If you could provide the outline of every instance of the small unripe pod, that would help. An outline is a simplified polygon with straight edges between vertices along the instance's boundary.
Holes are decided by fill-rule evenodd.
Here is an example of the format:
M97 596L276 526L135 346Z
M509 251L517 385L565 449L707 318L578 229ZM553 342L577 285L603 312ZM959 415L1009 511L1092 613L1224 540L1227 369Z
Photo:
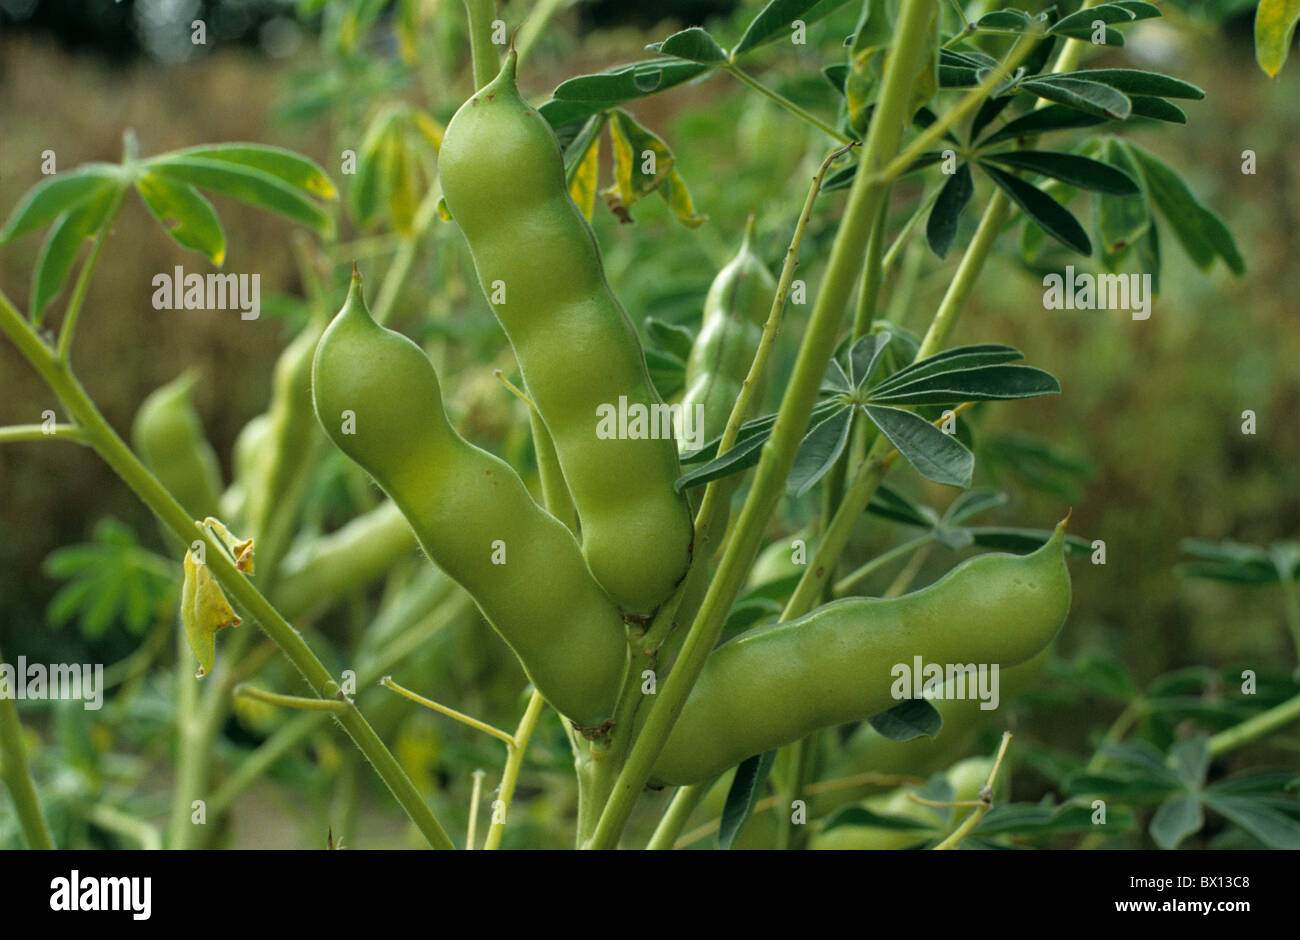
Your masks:
M221 476L217 456L206 438L192 399L192 392L198 377L187 372L151 393L142 404L133 422L132 435L133 444L142 461L172 494L192 518L201 519L218 512L221 490Z

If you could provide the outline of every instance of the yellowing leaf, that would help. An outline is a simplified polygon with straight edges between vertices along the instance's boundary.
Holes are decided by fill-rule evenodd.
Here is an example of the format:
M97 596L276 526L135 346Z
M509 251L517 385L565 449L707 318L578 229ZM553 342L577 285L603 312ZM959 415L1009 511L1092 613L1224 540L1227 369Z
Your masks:
M1285 63L1294 31L1300 16L1300 0L1261 0L1257 10L1255 22L1255 45L1258 64L1271 77L1276 77Z
M187 551L184 562L185 578L182 593L182 619L188 642L200 665L196 678L202 678L212 671L215 660L215 632L228 626L237 626L242 622L233 610L207 566L196 563L191 552Z
M594 135L588 147L578 163L569 186L570 195L588 220L592 221L598 180L599 146L599 135Z

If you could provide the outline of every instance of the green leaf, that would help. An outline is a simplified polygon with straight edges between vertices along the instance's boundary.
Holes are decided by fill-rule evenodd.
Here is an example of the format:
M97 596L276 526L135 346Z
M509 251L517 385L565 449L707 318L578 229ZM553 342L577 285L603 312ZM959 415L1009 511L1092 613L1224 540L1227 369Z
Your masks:
M989 489L978 489L959 494L949 505L942 516L943 521L952 525L959 525L972 518L990 510L1004 505L1009 501L1006 493Z
M195 147L173 152L153 159L164 160L175 157L222 161L258 170L277 178L286 184L316 198L335 199L338 194L336 187L324 170L315 162L288 149L253 143L229 143Z
M922 736L933 738L938 734L942 724L942 717L932 703L925 699L908 699L882 713L872 716L868 720L872 728L883 736L894 742L906 742Z
M986 147L1004 140L1033 137L1052 131L1093 126L1104 123L1106 118L1087 113L1059 104L1053 104L1045 107L1033 110L1024 115L1009 122L980 143L980 147Z
M1300 848L1300 825L1286 815L1259 799L1245 796L1225 795L1212 789L1205 794L1205 800L1209 807L1261 841L1269 848L1295 850Z
M880 365L893 335L886 331L874 331L860 338L851 348L849 358L849 376L850 390L862 389L869 383Z
M1093 812L1090 807L1073 805L1055 807L1036 804L1005 804L993 807L974 830L983 835L1051 835L1081 832L1096 832L1100 827L1092 821ZM1119 807L1109 811L1104 829L1108 833L1122 832L1132 828L1132 815Z
M738 449L741 443L756 438L761 442L766 441L777 418L777 414L771 414L743 423L738 433L736 445L732 449ZM684 453L680 459L681 464L691 464L714 459L721 436L708 442L700 450ZM817 403L810 414L810 426L829 414L842 407L842 401L826 399ZM724 460L731 452L723 455Z
M220 160L184 157L165 157L150 161L149 166L153 172L168 179L190 184L284 216L305 225L323 235L330 235L333 230L333 218L300 191L262 170Z
M1052 530L1012 527L980 526L965 529L971 534L974 544L981 547L1022 554L1026 554L1043 546L1054 534ZM1092 547L1090 542L1078 536L1065 535L1066 549L1073 554L1085 555L1091 553Z
M1054 74L1049 80L1056 81L1061 79L1089 81L1106 85L1122 93L1173 98L1199 100L1205 98L1205 92L1193 84L1164 74L1135 69L1116 68L1088 70Z
M1023 358L1023 353L1018 349L1000 344L972 344L947 349L919 361L914 361L893 373L873 387L873 391L883 391L920 378L957 370L987 365L993 365Z
M1146 118L1176 124L1187 124L1186 114L1180 108L1161 98L1133 94L1130 98L1132 105L1131 117Z
M730 850L760 797L776 755L776 751L769 751L747 759L738 766L722 812L718 838L719 848Z
M1111 256L1135 244L1151 225L1150 215L1145 199L1104 194L1096 196L1096 215L1103 251ZM1132 179L1140 178L1140 174L1127 152L1114 138L1107 138L1102 149L1105 160Z
M1173 770L1184 784L1191 788L1199 787L1204 783L1211 756L1208 749L1208 738L1203 734L1197 734L1190 737L1181 739L1171 748L1169 760Z
M761 448L770 434L770 430L762 436L754 436L738 442L733 448L721 456L696 469L684 474L675 481L675 490L680 493L689 488L702 485L740 472L758 463L761 453Z
M823 18L844 4L848 0L772 0L751 22L733 51L733 59L762 45L791 35L791 24L798 19L809 25Z
M851 805L834 812L822 826L820 831L824 833L840 827L846 826L903 831L913 831L928 834L934 830L935 826L909 817L877 813L863 806ZM918 842L923 840L918 834Z
M674 34L660 44L659 51L664 55L668 55L694 62L710 65L716 65L728 61L726 52L707 31L699 27L693 27Z
M1091 244L1086 233L1075 217L1062 205L1035 187L1014 176L990 166L983 167L991 177L1020 207L1030 219L1047 233L1068 247L1086 256L1091 254Z
M1054 76L1048 76L1020 81L1015 87L1046 99L1098 117L1120 120L1128 119L1132 109L1131 101L1126 95L1107 85L1097 82Z
M1000 115L1003 110L1015 100L1015 95L1003 95L1003 96L987 98L980 107L972 121L969 134L968 141L973 142L978 139L979 135L990 122Z
M801 442L787 481L787 492L798 498L806 494L834 465L848 444L854 409L847 407L832 414L813 427Z
M551 126L557 128L680 85L709 71L709 67L698 63L686 62L676 58L665 57L619 66L606 72L576 77L562 83L552 92L552 98L538 109Z
M961 215L974 194L974 185L968 163L962 163L945 183L932 208L927 221L926 236L931 249L939 258L945 258L955 239Z
M1033 20L1029 14L1016 8L985 13L976 23L977 28L983 30L1003 30L1021 32L1028 28Z
M866 511L890 520L927 529L935 526L938 521L938 515L928 508L916 503L886 484L881 484L871 498Z
M657 391L662 399L668 400L685 386L686 362L671 353L651 347L643 349L648 372Z
M114 187L105 190L60 216L45 240L33 275L30 314L34 326L40 326L46 309L63 288L84 242L96 235L106 222L117 195Z
M1047 176L1078 187L1114 195L1138 194L1140 190L1134 179L1116 168L1088 157L1067 153L1025 150L1018 150L1004 153L984 155L981 159Z
M1199 269L1206 270L1211 266L1216 256L1222 257L1234 273L1239 275L1244 272L1244 263L1229 233L1219 218L1201 204L1177 173L1151 153L1126 140L1123 145L1127 148L1141 172L1149 198L1170 223L1179 242Z
M1257 61L1263 71L1271 78L1276 78L1287 59L1295 27L1300 18L1300 0L1261 0L1257 9L1254 27L1255 48Z
M944 433L916 414L898 408L876 405L865 406L866 413L904 458L924 477L938 483L964 488L969 487L973 472L974 458L972 453L953 437Z
M683 361L689 357L695 338L690 330L680 325L668 323L653 317L646 317L644 323L648 338L662 349Z
M1175 849L1183 840L1199 831L1204 826L1204 814L1200 795L1195 793L1180 793L1160 805L1151 819L1149 831L1156 844L1163 849Z
M212 206L193 186L173 182L146 171L136 179L136 189L152 215L161 223L171 237L180 245L203 253L216 266L220 267L224 261L226 246L221 224Z
M941 373L892 385L885 391L872 390L869 401L874 404L913 405L954 405L969 401L1011 400L1060 393L1059 382L1047 372L1033 367L1018 365L992 365Z
M1062 18L1048 28L1049 33L1077 38L1089 39L1093 31L1093 23L1098 20L1108 24L1133 22L1137 17L1135 13L1116 4L1108 3L1079 10Z
M29 189L15 208L0 233L0 243L5 243L46 226L60 216L111 190L121 177L120 168L110 164L91 164L76 170L48 178Z

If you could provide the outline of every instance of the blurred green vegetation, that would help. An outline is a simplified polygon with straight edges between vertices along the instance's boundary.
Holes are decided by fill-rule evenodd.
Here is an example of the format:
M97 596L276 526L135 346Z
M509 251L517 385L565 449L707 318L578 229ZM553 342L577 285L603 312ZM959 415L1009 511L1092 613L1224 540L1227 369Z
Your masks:
M1102 652L1122 661L1139 683L1187 665L1270 669L1293 660L1276 592L1178 579L1179 541L1186 536L1266 544L1300 534L1300 334L1289 320L1300 299L1294 272L1300 211L1300 172L1293 157L1300 114L1300 68L1268 82L1257 69L1248 35L1172 13L1171 20L1133 28L1129 45L1088 62L1167 71L1207 89L1205 101L1188 103L1189 125L1135 130L1132 137L1181 172L1202 201L1223 216L1247 259L1247 276L1237 281L1220 264L1206 276L1171 249L1149 321L1120 312L1043 310L1041 282L1018 257L1018 226L1004 235L950 342L1008 342L1061 380L1062 396L982 409L973 417L978 442L1020 434L1093 471L1055 477L1055 488L1018 476L981 449L975 483L1004 487L1011 497L986 523L1047 527L1073 508L1072 532L1107 543L1106 566L1075 560L1075 604L1057 649L1065 658ZM338 151L362 125L356 113L322 124L294 77L315 53L274 65L246 51L218 51L182 66L139 65L116 71L36 41L4 38L0 107L7 123L0 155L0 207L6 212L36 179L40 152L54 150L60 171L90 160L118 160L122 129L134 126L147 153L211 141L253 140L287 146L313 157L340 181ZM130 200L90 286L75 367L111 423L123 433L146 394L191 366L199 368L198 407L229 478L231 447L240 428L267 405L272 362L292 332L285 319L304 290L290 247L291 224L222 200L218 206L231 248L225 270L261 272L264 316L251 325L224 313L153 311L150 278L177 265L204 271L199 258L180 249ZM683 228L657 199L637 203L629 226L597 205L596 229L612 285L639 326L647 316L696 327L708 283L737 246L749 211L757 214L760 253L776 271L813 172L827 150L821 136L724 75L634 105L635 117L669 143L706 225ZM41 442L0 447L0 648L33 660L117 662L135 651L141 638L119 624L95 639L47 624L45 608L59 585L42 572L42 559L61 546L87 540L104 517L122 519L151 548L166 552L145 509L93 454L72 444ZM523 467L531 460L523 408L491 375L514 364L478 290L466 251L451 226L440 226L395 319L403 330L435 346L450 411L469 437ZM320 732L237 805L228 840L244 846L322 847L342 790L357 785L367 797L351 845L413 844L377 783L342 736ZM104 772L95 759L66 765L67 753L112 755L144 745L151 755L112 772L138 782L165 813L170 676L159 673L133 698L129 716L31 707L36 778ZM451 831L464 833L473 768L486 768L485 805L503 760L501 744L381 692L368 699L369 715ZM502 643L474 617L461 617L393 671L398 682L508 729L522 710L522 674ZM533 741L505 846L562 847L569 841L574 790L571 758L559 720L549 709ZM682 24L601 30L577 40L561 16L520 78L536 101L563 79L632 59ZM807 47L775 45L760 70L768 83L828 119L836 98L816 73L854 18L842 12L810 28ZM923 331L961 254L940 262L917 235L885 288L882 310L898 324ZM11 346L0 344L0 424L33 423L54 404ZM380 597L372 591L311 626L332 669L349 634L365 628ZM814 294L843 193L824 195L805 242L799 274ZM1113 719L1049 709L1030 718L1063 746L1081 746ZM264 738L283 716L240 705L220 741L229 756ZM0 252L0 287L23 298L40 241L32 237ZM403 92L443 122L472 89L463 61L447 87ZM900 540L897 533L870 515L861 524L845 569ZM778 350L774 375L786 375L808 307L791 306ZM941 509L956 495L899 469L890 482ZM783 506L773 537L798 530L811 516L812 500ZM932 581L957 560L942 550L929 556L914 584ZM906 180L894 188L895 228L921 191ZM332 454L322 488L337 495L351 470ZM258 680L289 688L294 679L278 661ZM109 844L84 820L67 824L87 844ZM979 211L966 212L957 246L968 241ZM646 801L634 827L653 826L655 801ZM715 33L735 39L744 20L739 14ZM1242 411L1257 414L1257 434L1242 434ZM1258 155L1255 176L1240 172L1246 149ZM451 25L441 40L451 56L460 37ZM908 269L919 272L913 290L901 290ZM320 523L338 525L326 500Z

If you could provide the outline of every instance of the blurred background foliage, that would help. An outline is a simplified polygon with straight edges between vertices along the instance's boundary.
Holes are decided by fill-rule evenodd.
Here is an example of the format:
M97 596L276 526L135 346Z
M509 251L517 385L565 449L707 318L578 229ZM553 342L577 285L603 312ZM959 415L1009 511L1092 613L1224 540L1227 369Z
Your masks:
M1087 61L1173 73L1208 90L1183 126L1133 129L1131 137L1172 165L1232 229L1249 268L1238 281L1221 264L1203 275L1182 254L1167 250L1161 293L1147 322L1117 312L1043 310L1041 279L1019 258L1017 230L1003 235L951 342L1008 342L1061 380L1062 396L975 411L978 484L1002 487L1011 498L981 523L1048 527L1073 507L1072 532L1107 543L1105 567L1074 560L1075 604L1057 650L1066 660L1097 655L1122 663L1137 685L1181 667L1289 669L1293 657L1276 592L1178 578L1179 540L1189 537L1263 544L1300 534L1300 333L1290 319L1300 301L1295 265L1299 203L1300 68L1269 82L1254 63L1248 1L1165 3L1166 18L1130 28L1127 46ZM5 214L38 178L40 153L53 150L60 169L119 158L122 130L134 127L146 154L207 142L250 140L289 147L315 158L347 190L339 165L382 102L405 101L444 123L472 89L460 3L414 3L430 25L424 47L403 50L401 18L408 4L377 4L376 23L346 56L326 47L331 4L270 2L0 0L0 206ZM124 432L143 397L190 366L199 369L198 408L229 480L232 443L242 426L267 406L272 363L302 318L304 286L291 249L292 224L221 199L230 252L224 269L262 274L263 318L245 323L228 312L156 311L149 305L154 273L207 266L172 243L137 202L128 201L90 287L75 367L111 423ZM757 213L760 253L776 271L825 140L728 77L720 75L633 104L634 117L668 143L706 225L687 229L657 199L638 202L628 226L598 205L595 224L610 281L639 327L647 316L695 328L709 282L738 246L747 213ZM0 447L0 649L36 662L121 662L140 646L142 629L126 620L84 631L51 623L46 610L59 585L42 563L59 546L90 541L105 520L121 520L148 550L168 554L146 510L91 452L58 442ZM171 672L143 678L122 712L26 705L37 779L66 796L51 821L77 844L114 845L127 836L77 806L109 785L134 788L140 815L166 812ZM451 414L469 437L522 467L530 460L524 411L491 374L514 368L454 227L438 224L394 319L400 329L434 346ZM235 805L226 844L323 848L328 825L358 846L410 844L401 819L342 735L320 732ZM564 79L643 57L643 46L699 22L734 43L758 4L702 0L646 5L611 1L568 5L539 39L520 81L536 102ZM463 832L472 769L486 768L489 790L503 760L500 744L380 692L367 713L452 831ZM507 728L522 710L522 675L499 640L472 617L462 617L393 671L398 682ZM558 718L550 711L535 735L504 845L567 845L574 794L569 752ZM853 4L809 28L808 45L776 44L759 58L763 81L829 120L838 101L818 70L837 56L856 15ZM889 318L923 331L961 254L940 262L915 236L882 298ZM1022 721L1059 747L1086 748L1115 714L1091 714L1063 696L1047 696ZM0 424L36 422L54 403L11 346L0 345ZM324 530L342 524L372 494L336 454L319 480L314 517ZM243 702L218 742L232 757L266 737L286 715ZM380 592L370 591L313 624L329 654L372 617ZM810 225L799 273L813 297L835 224L825 205ZM23 298L40 240L26 239L0 252L0 285ZM844 569L900 541L898 529L866 516ZM941 510L956 494L899 470L891 483ZM774 375L786 375L807 308L790 308ZM773 539L804 526L817 501L784 504ZM943 549L928 556L914 584L936 579L957 557ZM893 191L897 219L920 192L908 179ZM340 806L353 807L364 794L362 824L340 825ZM513 29L530 4L511 0L500 13ZM188 42L193 18L209 24L206 47ZM1240 172L1245 149L1257 153L1258 174ZM979 213L966 212L958 244L968 241ZM1241 433L1245 409L1257 414L1257 434ZM866 592L882 592L897 571L887 569Z

